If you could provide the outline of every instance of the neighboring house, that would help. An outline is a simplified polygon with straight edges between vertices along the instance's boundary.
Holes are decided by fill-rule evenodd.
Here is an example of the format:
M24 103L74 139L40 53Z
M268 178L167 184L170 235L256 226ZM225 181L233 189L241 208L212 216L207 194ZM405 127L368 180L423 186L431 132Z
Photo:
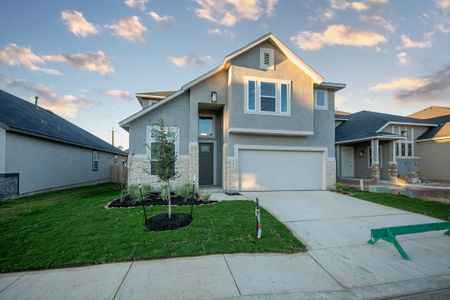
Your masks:
M127 157L124 152L71 123L48 110L10 94L0 90L0 199L13 196L64 187L110 181L111 175L111 166L118 164Z
M175 149L177 156L176 170L179 175L174 181L175 185L195 181L198 185L211 186L221 186L226 192L276 190L321 190L334 187L336 176L334 137L334 93L343 88L344 84L324 82L320 75L297 56L272 34L268 34L226 56L222 64L173 92L141 93L136 94L142 106L142 110L122 121L120 125L129 132L130 145L129 152L129 184L147 182L157 189L160 184L154 170L158 160L155 139L157 121L162 117L176 145Z
M414 174L436 180L450 180L450 109L446 108L447 114L442 113L445 109L441 108L434 114L430 114L431 107L422 111L425 118L420 118L421 112L413 114L416 118L367 111L363 111L347 115L336 115L336 142L337 176L341 178L370 178L374 180L393 180L399 177L406 177Z

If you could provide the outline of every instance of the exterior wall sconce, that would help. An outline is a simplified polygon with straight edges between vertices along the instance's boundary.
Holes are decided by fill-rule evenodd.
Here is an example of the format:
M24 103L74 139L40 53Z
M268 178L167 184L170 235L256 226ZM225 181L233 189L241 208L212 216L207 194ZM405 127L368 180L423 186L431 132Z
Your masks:
M213 103L217 103L217 93L218 92L214 91L212 92L211 93L211 102Z
M364 157L364 150L361 150L359 153L359 157Z

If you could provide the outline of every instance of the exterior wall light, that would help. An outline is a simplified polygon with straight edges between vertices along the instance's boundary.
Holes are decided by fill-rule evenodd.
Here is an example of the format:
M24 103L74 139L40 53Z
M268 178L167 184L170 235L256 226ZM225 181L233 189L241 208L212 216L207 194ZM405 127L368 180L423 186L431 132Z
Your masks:
M364 150L361 150L359 153L359 157L364 157Z
M214 91L212 92L211 93L211 102L213 103L217 103L217 93L218 92Z

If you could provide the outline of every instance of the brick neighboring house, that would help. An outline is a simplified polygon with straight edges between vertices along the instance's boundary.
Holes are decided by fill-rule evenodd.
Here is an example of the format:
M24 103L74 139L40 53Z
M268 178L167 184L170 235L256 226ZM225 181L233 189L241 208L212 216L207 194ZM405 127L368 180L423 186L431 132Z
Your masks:
M341 178L369 178L375 180L393 180L398 177L405 177L415 174L429 179L450 181L450 108L431 106L407 117L368 111L363 111L350 114L336 114L335 119L336 130L335 134L336 138L337 177Z

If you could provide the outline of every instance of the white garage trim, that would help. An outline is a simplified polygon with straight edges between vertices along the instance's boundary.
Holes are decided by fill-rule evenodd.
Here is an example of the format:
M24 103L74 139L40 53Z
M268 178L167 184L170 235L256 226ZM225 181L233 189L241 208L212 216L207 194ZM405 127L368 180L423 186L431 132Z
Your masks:
M315 152L322 152L322 189L326 191L326 166L328 159L328 147L308 147L286 146L279 146L257 145L234 145L234 169L240 173L239 158L239 150L264 150L287 151L292 151Z

